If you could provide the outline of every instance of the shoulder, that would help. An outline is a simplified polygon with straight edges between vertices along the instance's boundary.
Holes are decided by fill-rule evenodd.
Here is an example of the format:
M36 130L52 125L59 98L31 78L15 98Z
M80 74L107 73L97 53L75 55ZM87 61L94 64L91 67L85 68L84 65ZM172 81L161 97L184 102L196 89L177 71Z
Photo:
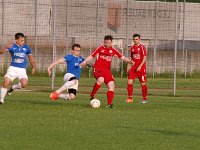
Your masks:
M9 52L10 51L14 49L18 49L18 46L14 43L12 44L8 47L6 48Z
M74 56L70 54L67 55L65 55L64 58L68 58Z
M106 48L102 45L98 46L95 50L101 50Z
M26 45L23 45L22 49L27 53L31 53L31 50L29 46L25 44Z
M132 45L130 48L132 51L135 47L135 45Z
M31 49L30 48L29 46L25 44L24 46L23 44L23 48Z
M81 56L79 56L79 59L84 59L82 60L86 59Z
M144 44L140 44L141 47L144 48L145 48L145 45Z
M116 52L119 53L121 52L117 49L113 47L111 47L111 50Z

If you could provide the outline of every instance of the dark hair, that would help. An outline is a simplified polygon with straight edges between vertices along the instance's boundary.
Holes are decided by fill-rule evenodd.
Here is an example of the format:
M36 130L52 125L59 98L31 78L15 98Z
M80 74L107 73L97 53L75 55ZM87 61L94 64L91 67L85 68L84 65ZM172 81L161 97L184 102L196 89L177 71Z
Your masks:
M74 50L74 46L75 47L81 48L80 44L73 44L72 49L73 50Z
M106 35L104 38L104 40L111 40L112 42L113 38L111 35Z
M20 38L21 37L25 37L23 33L17 33L16 32L15 37L16 40Z
M133 38L138 37L139 37L140 40L140 34L135 34L134 33Z

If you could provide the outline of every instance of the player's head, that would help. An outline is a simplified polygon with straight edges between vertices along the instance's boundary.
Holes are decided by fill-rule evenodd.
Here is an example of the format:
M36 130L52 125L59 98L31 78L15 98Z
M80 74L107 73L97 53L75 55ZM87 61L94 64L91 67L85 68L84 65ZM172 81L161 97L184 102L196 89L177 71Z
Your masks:
M15 36L15 40L17 45L22 46L24 45L25 41L25 37L23 33L16 33Z
M138 34L134 34L133 37L133 41L135 45L139 45L140 43L140 35Z
M80 44L73 44L72 49L73 53L75 56L79 56L80 55L80 51L81 47Z
M104 38L104 46L107 47L107 48L112 46L112 42L113 38L111 35L106 35Z

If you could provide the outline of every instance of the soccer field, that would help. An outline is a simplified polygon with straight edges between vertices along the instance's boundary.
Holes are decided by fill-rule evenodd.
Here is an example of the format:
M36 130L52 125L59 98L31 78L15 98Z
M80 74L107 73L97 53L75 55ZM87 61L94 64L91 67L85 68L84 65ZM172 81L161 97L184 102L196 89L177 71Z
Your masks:
M96 96L101 102L101 107L95 110L89 106L89 94L95 81L93 78L81 78L79 89L76 100L72 101L66 101L59 99L56 101L51 101L49 97L51 90L51 77L31 77L28 88L23 91L15 91L11 96L7 96L5 100L5 104L0 106L0 145L2 150L62 150L97 149L116 150L120 149L125 150L182 150L187 149L195 150L199 149L200 141L200 121L199 117L200 111L200 81L197 79L177 79L177 96L173 98L173 81L170 79L148 79L149 93L149 103L145 104L140 104L141 96L141 91L139 83L135 82L135 102L128 105L125 101L127 95L126 88L126 78L116 78L116 88L114 101L115 109L109 109L105 108L106 104L106 86L102 87ZM55 84L57 88L63 83L62 78L56 78Z

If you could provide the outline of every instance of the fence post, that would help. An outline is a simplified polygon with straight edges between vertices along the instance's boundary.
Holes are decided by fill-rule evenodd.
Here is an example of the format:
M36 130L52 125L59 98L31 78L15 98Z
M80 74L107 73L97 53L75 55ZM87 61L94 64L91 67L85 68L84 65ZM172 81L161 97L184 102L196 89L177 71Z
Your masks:
M174 87L173 94L175 97L176 93L176 75L177 67L176 69L177 57L177 33L178 19L178 0L176 0L176 13L175 28L175 45L174 60Z
M56 3L55 5L54 0L52 0L52 26L53 30L52 34L53 42L53 52L52 57L53 63L55 61L56 53ZM52 68L52 84L51 82L52 91L54 89L54 85L55 75L56 69L54 68Z
M37 0L35 0L35 34L34 32L35 36L34 34L35 38L35 46L34 44L35 48L34 46L35 50L35 58L39 58L37 56Z
M188 58L187 60L188 56L188 49L185 49L185 60L184 64L185 72L184 70L185 79L187 76L187 64Z
M158 4L158 0L156 0L155 16L155 29L154 27L155 31L155 36L154 34L155 38L154 44L153 59L153 73L152 74L154 79L155 75L155 69L157 65L157 14Z

